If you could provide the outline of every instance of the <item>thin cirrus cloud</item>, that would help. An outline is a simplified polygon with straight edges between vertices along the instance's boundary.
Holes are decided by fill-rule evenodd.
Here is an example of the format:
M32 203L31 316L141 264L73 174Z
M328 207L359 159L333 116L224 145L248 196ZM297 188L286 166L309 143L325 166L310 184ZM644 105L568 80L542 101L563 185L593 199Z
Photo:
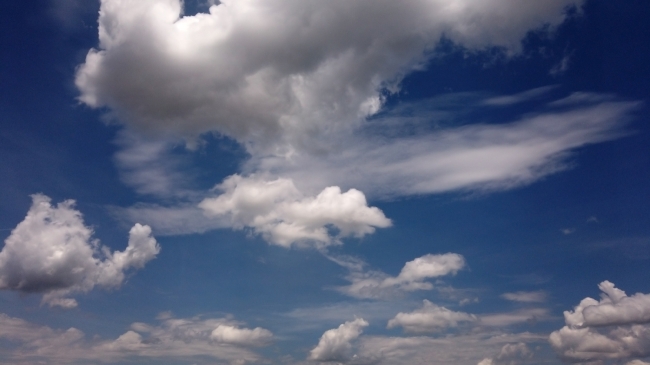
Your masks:
M628 359L636 357L641 358L650 355L650 294L639 293L629 296L609 281L604 281L598 286L602 293L600 301L588 297L584 299L571 311L565 311L564 315L566 326L550 334L549 340L552 347L565 360L578 363L586 363L608 359Z
M77 306L76 300L66 296L78 292L87 292L96 286L111 287L119 287L125 279L125 274L128 270L143 268L147 262L155 258L160 249L148 226L137 224L130 229L128 247L123 251L110 252L108 248L101 246L98 240L92 238L92 229L84 225L81 213L74 208L74 201L68 200L52 207L50 198L41 194L34 194L32 205L23 221L19 223L6 240L0 255L0 289L13 290L25 293L43 293L43 303L64 308L72 308Z
M270 331L260 328L250 329L241 327L241 323L228 318L175 318L166 312L158 316L159 325L151 325L139 322L133 323L128 331L116 338L107 340L89 340L83 332L75 328L64 330L58 330L30 323L22 319L11 317L5 314L0 314L0 339L11 341L19 345L14 351L3 353L3 359L9 361L14 360L18 363L46 361L53 364L119 362L148 359L171 359L188 361L193 359L203 364L205 359L230 362L234 364L258 362L263 358L249 348L268 345L274 336Z

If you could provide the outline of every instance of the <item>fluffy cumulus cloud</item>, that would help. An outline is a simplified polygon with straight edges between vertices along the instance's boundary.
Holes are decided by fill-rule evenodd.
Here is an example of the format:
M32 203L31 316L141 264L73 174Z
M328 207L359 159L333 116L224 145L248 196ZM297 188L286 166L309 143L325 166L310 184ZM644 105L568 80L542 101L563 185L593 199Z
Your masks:
M617 288L610 281L604 281L598 285L601 292L601 299L585 298L571 311L564 312L566 326L550 335L550 343L562 358L575 362L586 362L607 359L622 359L634 357L642 357L650 355L650 325L646 324L650 321L650 294L638 293L629 297L624 291Z
M108 106L135 128L164 135L194 136L207 131L216 131L235 138L253 150L264 150L279 154L290 153L292 148L318 150L316 135L330 133L356 125L360 119L377 111L382 104L381 89L396 91L402 76L425 62L425 53L435 45L443 34L454 41L474 50L499 45L516 51L520 40L528 30L550 23L557 24L563 20L565 7L581 3L576 0L552 0L532 4L511 0L468 1L414 0L395 2L386 0L332 1L272 0L222 1L210 7L207 13L184 17L181 0L150 0L131 2L116 0L102 0L99 21L99 49L92 49L75 77L83 102L93 107Z
M351 357L352 346L351 341L355 340L361 335L363 328L369 326L368 322L360 318L358 318L353 321L349 321L342 324L337 328L328 330L321 337L318 344L310 353L309 360L326 362L333 361L345 361Z
M347 295L358 298L384 298L393 296L400 293L421 290L432 290L433 286L427 279L440 277L448 275L454 275L466 265L463 255L451 253L437 255L428 254L406 263L398 275L394 277L379 271L364 269L365 263L347 258L331 258L351 271L347 277L351 284L336 289Z
M107 247L101 246L98 240L92 238L93 230L84 224L81 213L74 208L74 201L68 200L53 206L49 198L41 194L32 195L33 203L24 220L12 231L0 253L0 289L14 290L26 293L44 293L43 301L49 305L69 308L77 306L77 301L65 297L74 292L87 292L97 285L105 287L119 287L125 279L125 273L130 269L140 269L157 255L160 249L148 226L137 224L130 229L127 249L111 253Z
M12 351L3 353L3 362L16 363L39 363L43 361L53 364L69 364L73 363L96 364L123 362L138 359L192 360L195 364L214 364L214 360L236 364L259 362L262 358L247 347L267 345L272 338L271 332L261 328L250 329L242 328L240 323L227 318L204 319L200 317L188 318L175 318L168 314L158 315L159 325L153 325L137 322L132 324L130 329L115 339L88 339L82 331L72 328L65 330L56 330L49 327L39 326L21 319L0 314L0 339L11 341L19 346Z
M430 333L442 331L451 328L456 327L463 322L474 322L479 319L474 315L462 312L456 312L436 305L427 300L424 300L423 307L413 312L407 313L400 312L386 324L388 328L401 327L407 332L414 333Z
M210 335L210 338L218 342L239 345L259 346L266 344L271 340L273 336L271 332L265 329L258 327L254 329L242 329L228 325L220 325L214 329Z
M215 198L207 198L198 205L209 216L226 217L234 228L242 229L249 226L255 233L261 234L269 243L287 247L295 243L314 242L321 246L337 243L339 238L350 236L361 237L375 231L375 227L389 227L391 223L377 207L368 207L364 194L354 188L344 193L337 187L328 187L314 197L305 197L295 186L290 179L280 179L268 180L254 176L246 178L239 175L232 175L216 188L223 193ZM336 230L335 237L332 237L332 229Z

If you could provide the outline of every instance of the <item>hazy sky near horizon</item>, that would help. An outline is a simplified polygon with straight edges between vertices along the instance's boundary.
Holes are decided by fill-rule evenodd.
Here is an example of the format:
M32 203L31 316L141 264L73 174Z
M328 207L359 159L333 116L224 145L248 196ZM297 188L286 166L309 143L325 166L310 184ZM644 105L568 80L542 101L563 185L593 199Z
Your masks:
M484 0L223 0L39 0L32 2L4 1L0 6L0 290L0 361L4 364L380 364L387 365L650 364L650 115L647 105L650 94L650 4L640 0Z

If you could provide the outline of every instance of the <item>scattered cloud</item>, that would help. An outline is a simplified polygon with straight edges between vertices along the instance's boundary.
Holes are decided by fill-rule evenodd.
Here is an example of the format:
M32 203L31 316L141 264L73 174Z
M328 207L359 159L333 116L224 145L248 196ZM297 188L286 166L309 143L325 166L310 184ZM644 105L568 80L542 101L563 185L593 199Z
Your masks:
M359 299L366 298L370 299L389 298L404 292L433 289L433 284L424 280L449 275L454 275L466 265L463 256L453 253L435 255L429 254L415 259L406 263L398 275L394 277L380 271L370 270L365 270L365 263L347 258L329 256L329 258L347 268L351 271L346 278L352 284L336 288L340 292Z
M0 339L12 341L19 346L11 352L4 352L3 360L7 359L11 363L39 363L46 360L48 364L71 364L75 363L96 364L123 362L127 360L148 358L171 359L191 359L198 364L213 364L215 359L237 364L241 364L260 361L261 357L245 347L265 345L271 340L272 334L267 330L259 328L252 329L240 328L241 324L228 318L214 319L203 319L199 317L181 319L165 314L158 317L160 324L156 326L138 322L132 324L130 330L113 340L104 340L97 337L89 339L79 329L56 330L49 327L40 326L0 313Z
M321 247L333 244L340 243L339 238L351 236L360 237L374 232L376 227L385 228L392 224L377 207L369 207L363 192L353 189L343 193L339 187L334 186L326 188L315 197L305 197L295 186L291 180L281 178L273 180L267 180L257 176L243 177L239 175L232 175L215 188L223 193L215 198L206 198L198 205L209 216L228 217L233 228L238 229L249 227L256 233L261 235L270 243L285 247L308 242L314 242ZM330 227L336 229L336 236L332 237Z
M560 230L564 235L568 235L572 234L576 232L576 229L574 228L565 228Z
M150 227L138 224L134 225L129 232L128 247L123 251L116 251L112 253L97 240L92 238L93 230L84 224L81 213L74 209L74 200L67 200L52 207L50 197L40 194L34 194L32 205L23 221L17 225L5 241L5 245L0 253L0 289L7 289L27 293L44 293L43 302L53 306L68 308L77 307L76 300L65 297L76 292L87 292L97 285L107 287L119 287L125 279L125 272L131 269L140 269L160 252L160 247L152 236Z
M501 297L507 300L518 302L527 303L541 303L546 302L548 295L545 291L539 290L541 291L532 291L530 292L522 291L502 294Z
M433 333L456 327L463 322L475 322L479 319L474 315L462 312L456 312L436 305L427 300L423 300L423 307L412 312L408 313L399 312L392 320L388 321L387 328L402 327L407 333Z
M337 328L328 330L321 337L317 346L310 351L309 359L322 362L339 361L345 361L351 357L352 346L351 341L355 340L361 335L363 328L369 326L368 322L360 318L358 318L353 321L349 321L342 324Z
M609 359L626 359L636 357L644 357L650 355L650 323L650 294L638 293L629 297L625 292L617 288L610 281L605 281L599 284L599 288L602 292L600 301L588 297L582 300L573 310L564 312L566 326L552 333L548 339L555 350L563 359L573 362L586 362Z

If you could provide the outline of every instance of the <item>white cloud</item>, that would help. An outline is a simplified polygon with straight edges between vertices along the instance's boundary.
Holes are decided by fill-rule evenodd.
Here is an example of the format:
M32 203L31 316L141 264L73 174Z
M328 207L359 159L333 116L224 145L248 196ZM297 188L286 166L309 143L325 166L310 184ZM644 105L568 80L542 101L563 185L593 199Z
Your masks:
M424 280L449 275L454 275L466 266L464 258L460 255L453 253L447 253L438 255L428 254L407 262L397 276L393 277L380 271L370 270L364 270L365 263L352 261L348 258L342 258L328 257L334 261L348 268L350 272L346 279L350 281L350 285L336 288L337 290L347 295L358 298L382 298L391 297L402 292L433 289L433 285Z
M97 364L122 362L135 359L191 359L198 364L214 364L214 359L241 364L261 361L261 357L244 347L265 345L271 340L272 334L267 330L261 328L249 329L240 327L241 323L226 318L206 319L199 317L181 319L165 315L159 315L160 325L154 326L143 323L133 323L128 331L113 340L87 339L84 333L77 329L56 330L0 314L0 339L8 340L17 345L13 350L3 352L3 361L15 360L18 364L25 360L30 363L39 363L44 360L49 364L90 363ZM213 336L216 330L219 335Z
M413 333L429 333L438 332L450 328L456 327L462 322L474 322L479 319L474 315L462 312L456 312L436 305L427 300L424 300L423 307L412 312L408 313L399 312L392 320L388 321L387 328L393 328L398 326L403 327L406 332Z
M598 285L602 293L600 302L590 298L583 299L579 305L575 307L574 312L568 311L564 312L565 320L567 325L579 327L604 326L650 323L650 294L646 294L638 293L632 296L627 296L625 292L615 287L614 284L608 281L604 281Z
M342 324L337 328L328 330L321 337L317 346L310 351L309 360L321 361L325 362L330 361L345 361L351 356L350 353L352 346L351 342L360 336L364 327L368 326L368 322L360 318L358 318L353 321L349 321Z
M512 122L504 123L478 124L462 119L462 114L473 106L455 106L450 116L443 116L443 121L465 124L454 128L424 128L415 134L377 135L373 130L382 128L383 118L390 124L407 125L412 118L416 124L429 107L425 105L413 106L414 117L399 115L383 115L368 123L367 134L361 133L328 141L331 147L322 149L327 153L292 155L289 161L283 157L268 156L250 160L250 169L268 171L275 175L289 177L304 190L314 190L324 182L343 187L354 187L363 191L371 197L379 198L420 194L428 194L462 190L481 191L505 190L531 183L543 177L569 168L571 164L567 160L572 150L587 145L619 138L625 134L622 130L631 112L638 107L639 103L610 101L597 104L575 105L570 109L549 107L538 113L528 114ZM437 102L433 107L443 109ZM460 123L452 118L461 117Z
M271 332L265 329L258 327L254 329L241 329L233 326L225 325L220 325L214 329L210 335L210 338L218 342L223 343L239 345L258 346L265 345L271 340L273 336Z
M627 296L625 292L617 288L610 281L605 281L599 284L599 288L602 292L600 301L588 297L582 300L573 310L564 312L566 326L552 333L549 338L551 345L562 358L575 362L586 362L595 360L614 359L624 359L634 357L642 357L650 355L650 325L645 324L650 322L650 294L638 293L632 296Z
M0 288L30 293L44 293L43 302L53 306L59 306L67 308L75 307L78 303L73 299L64 297L75 292L87 292L97 285L107 287L119 287L125 279L125 272L130 269L139 269L156 256L160 249L156 241L151 235L151 228L136 223L130 230L128 245L125 250L111 253L109 249L101 246L98 240L92 238L92 229L84 225L81 213L74 209L74 201L67 200L54 207L50 204L50 199L42 194L32 195L33 203L24 220L16 227L5 241L5 245L0 253Z
M488 46L503 46L515 51L527 31L548 23L557 24L563 20L565 6L582 3L574 0L555 0L531 3L509 0L468 1L410 0L397 3L386 0L336 1L272 0L221 1L206 13L182 17L182 3L178 0L146 0L135 2L102 0L99 22L99 50L91 50L77 74L76 81L83 102L93 107L109 106L134 128L160 135L192 136L203 132L214 131L236 138L251 150L265 150L282 154L294 148L316 150L320 148L317 136L353 127L365 116L374 112L381 105L380 88L396 91L402 76L426 61L425 52L433 47L443 34L450 39L471 49L482 49Z
M541 290L539 291L532 291L530 292L522 291L502 294L501 297L507 300L518 302L527 303L541 303L546 302L548 296L546 292Z
M391 223L377 207L368 207L364 194L354 188L344 193L336 186L326 188L315 197L305 197L289 179L266 180L257 176L243 177L239 175L232 175L216 188L223 193L215 198L206 198L198 205L209 216L229 218L232 227L238 229L249 227L256 233L261 235L270 243L286 247L307 242L315 242L319 247L339 243L338 238L351 236L360 237L374 232L376 227L389 227ZM334 238L330 231L330 226L338 230Z

